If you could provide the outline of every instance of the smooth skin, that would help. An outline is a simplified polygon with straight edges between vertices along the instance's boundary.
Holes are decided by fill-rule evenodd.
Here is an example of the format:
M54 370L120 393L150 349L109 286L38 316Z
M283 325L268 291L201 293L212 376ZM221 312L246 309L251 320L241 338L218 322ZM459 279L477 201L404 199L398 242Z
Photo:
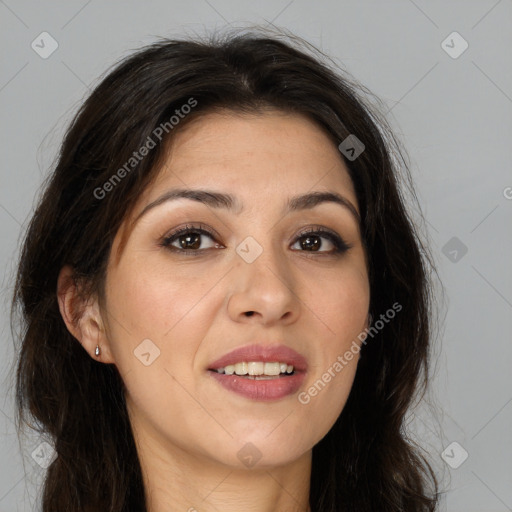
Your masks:
M96 298L85 305L84 314L76 326L70 321L77 290L67 284L71 268L64 266L59 277L59 301L64 322L94 360L116 365L125 383L127 403L148 496L149 512L240 512L308 512L312 448L326 435L344 408L355 376L359 353L306 405L298 400L298 393L270 402L251 400L223 388L208 374L209 363L236 348L257 342L263 345L285 344L302 354L310 365L301 392L308 390L350 347L367 325L370 294L366 260L357 219L348 208L329 201L309 209L284 213L289 197L316 191L331 191L342 195L359 212L357 198L345 164L334 142L314 123L301 115L269 110L261 114L211 113L195 120L176 133L158 177L143 193L116 235L107 270L105 309ZM243 212L209 206L187 198L166 201L146 211L131 227L129 223L162 194L177 188L205 189L235 195ZM331 252L336 247L323 235L301 236L305 229L318 226L336 232L351 248L338 254ZM264 250L251 264L244 260L235 249L249 236ZM191 233L172 240L167 248L161 242L179 227L200 225L215 236ZM246 466L236 454L250 442L262 456L253 467ZM141 341L148 340L152 363L146 366L136 354ZM118 261L115 257L122 236L127 237ZM96 358L93 349L99 344L102 354Z

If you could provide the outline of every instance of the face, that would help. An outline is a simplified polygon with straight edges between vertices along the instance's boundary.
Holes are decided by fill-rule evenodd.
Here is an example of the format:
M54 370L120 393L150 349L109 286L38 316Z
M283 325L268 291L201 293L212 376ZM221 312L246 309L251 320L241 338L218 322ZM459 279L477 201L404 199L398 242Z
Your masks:
M369 289L366 261L357 219L358 203L349 175L337 148L316 125L302 116L270 111L260 115L210 114L194 121L177 133L157 179L141 195L139 202L116 236L107 272L106 307L102 314L107 330L109 352L125 383L130 419L135 429L164 450L180 450L210 462L243 468L244 454L257 455L260 468L285 464L305 455L327 433L343 410L357 369L358 351L351 360L339 361L348 350L361 345L358 336L367 324ZM265 379L231 375L230 362L254 362L234 367L238 372L247 370L275 372L276 365L264 366L266 362L295 363L294 373L277 365L285 374ZM208 196L159 199L177 189L198 189L231 196L232 202ZM337 194L341 201L303 202L292 199L313 192ZM213 364L231 351L253 345L258 346L232 359ZM129 234L118 261L114 259L122 234ZM226 366L223 374L213 370Z

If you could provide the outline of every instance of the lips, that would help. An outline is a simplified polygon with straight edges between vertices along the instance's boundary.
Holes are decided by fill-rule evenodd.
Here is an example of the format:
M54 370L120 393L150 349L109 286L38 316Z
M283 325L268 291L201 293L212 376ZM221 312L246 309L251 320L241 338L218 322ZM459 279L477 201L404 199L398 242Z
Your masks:
M266 346L255 344L238 348L216 360L209 364L208 369L214 370L238 363L243 362L259 361L264 362L284 362L294 367L294 371L299 372L305 372L307 369L307 363L305 358L300 354L289 347L282 345Z
M296 393L303 384L306 377L307 363L305 358L294 350L283 345L272 346L250 345L235 350L212 362L208 368L208 376L218 383L225 389L250 400L266 402L284 399ZM263 376L258 377L240 376L235 374L229 375L217 372L218 369L241 362L277 362L286 363L294 367L294 373L263 378Z

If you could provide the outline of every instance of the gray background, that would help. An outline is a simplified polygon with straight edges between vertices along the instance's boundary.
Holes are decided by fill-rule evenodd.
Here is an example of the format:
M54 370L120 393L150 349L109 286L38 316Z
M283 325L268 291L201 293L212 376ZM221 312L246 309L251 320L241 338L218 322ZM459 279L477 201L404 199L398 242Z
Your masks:
M441 328L437 339L432 395L439 405L434 412L423 406L410 414L411 435L429 452L446 490L440 509L452 512L502 512L512 510L512 382L511 375L512 279L511 273L512 161L512 74L510 65L512 0L449 1L404 0L350 1L262 0L258 2L225 0L161 1L30 1L0 0L1 66L0 86L2 162L0 196L0 265L3 269L1 322L2 336L0 423L0 512L37 510L36 497L44 470L31 455L43 441L33 435L20 450L13 423L13 375L8 371L15 355L7 316L20 234L28 219L42 180L52 163L69 117L103 71L119 58L158 36L192 35L227 25L272 24L289 30L317 45L383 100L387 116L407 150L446 298L440 307ZM58 42L58 49L45 60L30 45L45 30ZM456 30L470 45L464 53L453 58L463 47L457 36L445 39ZM461 460L463 448L470 456L456 469Z

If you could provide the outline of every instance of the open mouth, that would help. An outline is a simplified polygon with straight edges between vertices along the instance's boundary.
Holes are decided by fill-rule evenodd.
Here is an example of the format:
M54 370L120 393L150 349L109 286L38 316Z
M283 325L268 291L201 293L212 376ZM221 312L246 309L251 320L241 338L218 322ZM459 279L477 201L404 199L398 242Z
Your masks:
M270 362L253 361L249 362L241 362L217 368L211 368L208 370L219 374L232 375L252 380L270 380L278 378L286 378L295 374L294 366L284 362Z
M254 376L250 375L241 375L233 374L231 375L232 377L241 378L249 380L273 380L291 377L295 375L295 372L293 372L289 374L281 374L276 376L258 375ZM218 374L220 373L213 370L208 370L213 373ZM228 374L222 374L220 375L231 376Z
M284 399L292 395L298 391L306 379L307 365L306 358L289 347L282 345L273 346L252 345L239 348L210 363L206 373L220 385L229 391L249 399L259 401L272 401Z

